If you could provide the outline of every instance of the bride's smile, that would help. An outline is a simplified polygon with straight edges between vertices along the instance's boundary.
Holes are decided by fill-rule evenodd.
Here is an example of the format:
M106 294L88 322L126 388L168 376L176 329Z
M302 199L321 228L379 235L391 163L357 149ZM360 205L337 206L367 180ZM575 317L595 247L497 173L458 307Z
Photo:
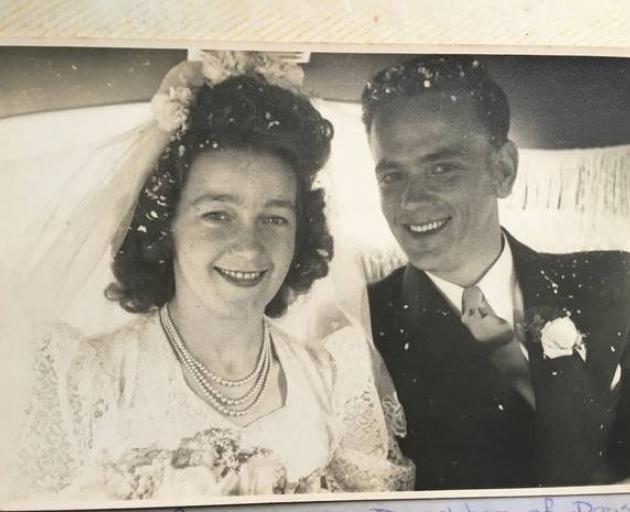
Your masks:
M251 287L257 285L262 279L266 272L266 270L258 271L251 271L229 270L215 265L214 269L229 282L237 286Z

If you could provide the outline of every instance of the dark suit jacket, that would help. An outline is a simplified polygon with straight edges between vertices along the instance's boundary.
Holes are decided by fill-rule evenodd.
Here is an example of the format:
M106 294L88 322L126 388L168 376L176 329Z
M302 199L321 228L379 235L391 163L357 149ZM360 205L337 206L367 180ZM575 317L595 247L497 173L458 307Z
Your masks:
M535 412L515 391L469 332L425 273L410 266L398 269L385 279L370 286L369 293L374 340L392 376L407 417L409 434L399 441L404 451L417 465L416 489L431 489L518 487L609 483L630 476L630 254L616 251L585 252L561 255L536 253L507 234L512 249L516 273L523 295L526 320L537 314L547 320L570 314L579 331L585 335L587 357L585 363L576 355L552 359L544 358L533 328L528 330L526 343L530 356L529 366L536 397ZM611 391L611 383L618 364L622 369L621 384Z

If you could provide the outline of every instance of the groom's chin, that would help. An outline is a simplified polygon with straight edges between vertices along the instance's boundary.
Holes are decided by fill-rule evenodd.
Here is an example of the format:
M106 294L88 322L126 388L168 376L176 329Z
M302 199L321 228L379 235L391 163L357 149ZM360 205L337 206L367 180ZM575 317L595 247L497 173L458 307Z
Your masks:
M432 273L439 272L441 259L432 256L414 257L408 255L409 259L409 263L414 267L419 270Z
M443 264L448 251L449 244L440 240L423 241L416 238L405 233L401 236L397 236L398 242L409 261L413 266L421 270L431 271L435 268L439 268Z
M410 264L414 267L420 270L432 272L434 269L438 269L444 262L444 256L443 251L432 251L425 249L420 249L407 246L401 246Z

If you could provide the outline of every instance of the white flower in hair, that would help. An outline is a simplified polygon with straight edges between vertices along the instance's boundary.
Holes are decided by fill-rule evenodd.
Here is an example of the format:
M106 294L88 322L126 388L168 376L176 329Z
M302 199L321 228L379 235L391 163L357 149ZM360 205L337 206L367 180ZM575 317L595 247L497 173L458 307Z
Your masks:
M248 52L238 51L205 51L201 53L202 73L209 83L216 85L234 76L246 73L250 58Z
M154 96L151 103L159 127L162 131L169 132L173 132L185 126L189 115L189 108L192 101L192 91L187 87L179 86L177 87L170 87L168 94L164 93L159 93Z
M271 84L296 92L301 88L304 77L303 68L279 55L256 52L203 50L197 58L199 62L188 62L185 67L181 67L183 63L177 66L165 77L161 90L168 90L168 93L158 92L152 100L153 110L160 129L171 134L181 129L185 129L194 97L194 93L205 80L209 85L215 86L233 77L243 75L261 75Z
M298 65L288 61L283 57L268 53L236 51L208 51L201 52L200 58L202 62L202 73L211 85L216 85L232 77L240 75L261 75L271 84L292 90L297 90L302 86L304 77L303 69Z
M296 90L303 86L304 72L302 67L286 60L286 59L265 53L252 54L253 71L262 75L271 84L276 85L291 90Z

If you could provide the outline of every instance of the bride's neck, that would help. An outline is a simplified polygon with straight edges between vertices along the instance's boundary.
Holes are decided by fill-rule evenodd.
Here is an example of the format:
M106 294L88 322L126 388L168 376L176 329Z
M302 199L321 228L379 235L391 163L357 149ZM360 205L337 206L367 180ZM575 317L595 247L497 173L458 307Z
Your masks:
M254 364L259 352L263 333L263 317L251 315L252 317L222 315L214 313L201 304L193 303L179 297L175 296L168 306L171 318L188 349L207 367L223 373L239 375L248 371Z

